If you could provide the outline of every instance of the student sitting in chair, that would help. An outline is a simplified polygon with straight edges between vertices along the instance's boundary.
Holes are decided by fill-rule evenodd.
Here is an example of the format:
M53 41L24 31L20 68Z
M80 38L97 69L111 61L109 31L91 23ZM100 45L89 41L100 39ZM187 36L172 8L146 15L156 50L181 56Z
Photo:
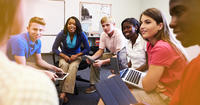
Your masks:
M187 60L185 56L183 47L178 43L177 42L170 32L169 28L163 15L162 14L158 9L154 8L151 8L146 10L141 14L140 19L141 24L140 29L141 34L144 39L148 41L147 43L148 65L148 69L147 73L142 82L143 88L145 90L134 88L132 89L133 93L133 94L139 102L147 102L148 104L155 105L164 105L169 103L174 92L178 85L181 78L183 71L184 73L184 68L187 64ZM166 87L166 90L158 91L161 87L161 85Z
M106 16L101 19L101 24L104 31L101 35L100 38L100 42L99 49L93 56L89 56L90 58L95 60L97 61L91 65L90 80L90 87L86 89L85 93L92 93L96 91L95 86L94 86L100 79L100 68L104 65L108 65L110 62L110 58L123 48L125 45L125 40L126 40L122 34L123 33L119 30L115 28L115 24L112 18L110 17L106 17ZM111 52L109 53L104 53L104 49L106 48ZM89 64L91 63L87 58L86 60ZM101 58L99 59L97 58Z
M69 73L68 77L66 78L61 86L60 100L61 104L63 103L67 103L68 101L68 97L67 99L66 93L70 93L73 94L74 92L75 83L76 79L76 74L80 63L82 59L81 60L81 56L86 54L88 53L90 48L89 47L88 39L86 35L82 30L81 24L79 20L75 17L73 16L69 18L68 19L64 27L64 30L61 31L56 38L54 43L53 46L53 52L60 56L61 58L59 61L59 67L61 67L64 71L65 73ZM62 43L61 51L62 49L61 53L58 49L59 48ZM83 49L81 52L81 44L83 44Z
M128 38L128 42L126 46L127 54L128 63L128 67L131 68L136 69L142 71L147 70L146 66L147 62L146 49L146 42L139 33L140 23L134 18L126 18L121 24L123 34L126 38L127 40Z
M29 24L27 28L28 32L19 34L17 35L11 36L9 40L8 41L7 52L7 56L8 56L10 60L12 60L16 61L16 63L24 65L26 65L26 64L34 67L38 69L45 69L52 70L56 72L63 72L62 69L48 63L42 59L41 52L41 41L40 39L42 35L46 24L43 18L37 17L32 17L29 22ZM51 73L52 72L45 71L44 72L52 78L56 77L56 75ZM28 62L31 56L35 56L35 63L31 62Z

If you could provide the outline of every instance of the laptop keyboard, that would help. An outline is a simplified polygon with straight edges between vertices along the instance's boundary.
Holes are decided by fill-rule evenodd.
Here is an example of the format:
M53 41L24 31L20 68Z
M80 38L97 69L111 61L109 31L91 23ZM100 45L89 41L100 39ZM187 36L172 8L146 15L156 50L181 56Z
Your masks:
M137 84L139 84L139 81L141 77L142 73L141 73L137 71L129 70L129 71L125 79L127 81ZM126 74L125 72L124 74Z

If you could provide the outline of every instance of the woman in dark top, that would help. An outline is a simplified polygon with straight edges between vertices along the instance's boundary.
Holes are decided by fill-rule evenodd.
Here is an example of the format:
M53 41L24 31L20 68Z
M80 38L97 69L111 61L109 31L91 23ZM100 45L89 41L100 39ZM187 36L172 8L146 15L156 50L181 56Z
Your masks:
M60 56L61 59L59 61L59 67L62 68L65 73L69 73L68 77L66 78L61 86L60 100L64 100L64 102L67 102L68 100L66 93L70 93L73 94L74 92L75 83L77 70L78 70L78 67L81 61L81 55L87 54L89 52L89 48L88 39L84 32L82 30L80 22L76 17L72 16L67 21L64 27L64 31L63 29L57 36L55 41L53 45L53 52ZM59 46L61 49L61 51L58 50ZM81 50L81 45L83 48L83 50Z

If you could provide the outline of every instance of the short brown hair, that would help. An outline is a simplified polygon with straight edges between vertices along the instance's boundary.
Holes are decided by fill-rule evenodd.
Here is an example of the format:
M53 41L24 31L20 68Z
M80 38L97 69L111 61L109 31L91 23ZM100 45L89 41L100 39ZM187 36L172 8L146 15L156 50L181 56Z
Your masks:
M110 16L104 16L103 18L102 16L101 23L102 24L106 22L109 22L114 23L114 21L112 17Z
M37 23L45 26L46 24L43 18L37 17L32 17L29 22L29 27L31 23Z

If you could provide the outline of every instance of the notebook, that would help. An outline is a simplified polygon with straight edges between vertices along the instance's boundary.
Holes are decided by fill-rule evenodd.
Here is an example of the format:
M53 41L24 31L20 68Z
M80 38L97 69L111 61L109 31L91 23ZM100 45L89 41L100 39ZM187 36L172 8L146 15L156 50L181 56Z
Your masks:
M142 84L142 80L146 74L145 72L141 72L137 70L130 68L128 68L127 54L126 49L125 47L121 49L117 54L117 58L112 58L111 60L111 64L115 66L112 67L115 67L114 70L116 74L120 74L120 76L124 82L125 82L131 85L141 88L143 88Z
M131 93L130 91L126 85L119 76L115 76L113 77L105 80L101 80L99 83L95 84L97 91L102 99L105 105L128 105L137 103L136 99L135 98Z

